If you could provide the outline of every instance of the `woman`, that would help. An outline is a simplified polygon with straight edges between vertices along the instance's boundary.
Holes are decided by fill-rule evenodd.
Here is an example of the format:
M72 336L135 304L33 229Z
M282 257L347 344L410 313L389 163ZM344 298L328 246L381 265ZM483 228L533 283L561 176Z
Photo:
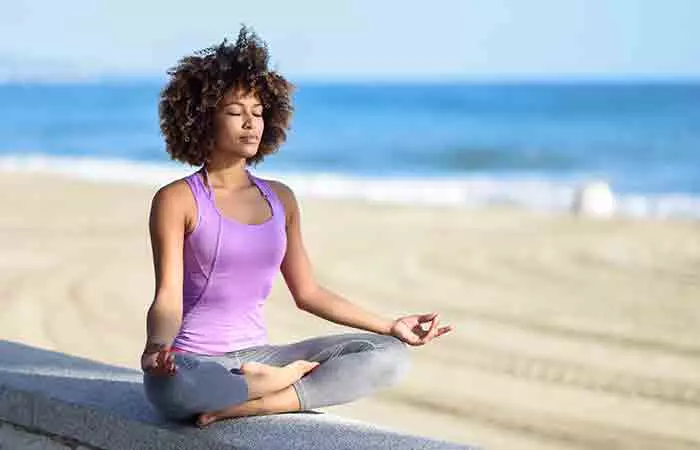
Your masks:
M224 43L180 60L162 94L160 105L161 126L171 158L202 168L188 176L162 187L153 198L149 222L157 291L147 317L147 342L141 358L146 395L164 416L175 419L195 418L200 428L220 419L304 410L348 402L396 383L408 367L406 344L418 347L451 330L450 326L440 327L437 314L410 315L391 321L369 313L316 283L302 239L298 206L293 191L282 183L253 176L247 169L278 149L285 139L292 110L290 98L292 85L277 73L268 70L267 46L244 27L234 45ZM279 269L298 308L330 321L356 328L366 332L314 338L286 345L268 345L261 309Z

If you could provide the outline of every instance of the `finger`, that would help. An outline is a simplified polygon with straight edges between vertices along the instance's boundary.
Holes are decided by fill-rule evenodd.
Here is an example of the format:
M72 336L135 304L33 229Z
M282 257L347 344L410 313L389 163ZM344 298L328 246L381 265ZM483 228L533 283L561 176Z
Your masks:
M162 370L163 370L161 366L157 365L157 363L154 363L149 370L149 373L155 376L159 376L162 375Z
M421 339L427 335L428 331L429 330L422 329L424 328L420 325L416 325L411 331L416 336L420 339Z
M438 317L436 313L434 316L430 316L431 318L427 320L419 320L419 322L413 329L414 333L418 335L421 339L427 336L427 335L435 325L435 319ZM429 323L427 330L424 328L424 324L426 324ZM421 317L429 317L428 315Z
M454 329L453 326L449 325L442 327L437 331L435 337L437 337L441 336L450 332Z
M433 339L438 330L439 322L439 317L435 317L427 333L426 334L422 339L423 343L426 343Z
M409 340L411 341L409 343L414 346L418 346L423 345L423 343L422 338L415 335L412 335Z
M169 352L168 355L168 369L170 374L172 374L176 372L175 356L173 352Z
M423 314L418 317L419 322L423 323L426 322L427 322L435 318L438 314L434 312L431 313Z
M414 346L421 345L421 340L416 334L412 333L404 333L406 334L401 334L399 337L402 341L410 345Z
M158 363L158 372L163 375L170 373L170 363L169 352L166 350L160 350L156 359Z
M402 339L404 342L412 346L420 346L424 344L421 339L414 336L410 337L412 338L404 339Z
M157 366L162 367L164 367L166 362L165 359L166 355L164 351L162 350L160 350L157 355L156 358L156 362Z

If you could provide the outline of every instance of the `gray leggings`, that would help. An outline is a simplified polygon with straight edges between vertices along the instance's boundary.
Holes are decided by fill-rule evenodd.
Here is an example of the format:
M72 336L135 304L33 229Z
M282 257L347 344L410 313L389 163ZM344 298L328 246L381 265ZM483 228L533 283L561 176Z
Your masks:
M247 387L241 395L240 383L246 384L237 370L246 362L257 362L275 366L282 366L301 359L321 363L313 371L293 384L302 410L306 410L346 403L372 393L380 389L395 385L407 372L409 363L407 346L397 338L371 333L353 333L313 338L287 345L265 345L248 348L217 356L183 353L176 355L176 363L182 368L195 370L181 370L172 378L181 377L179 381L144 375L144 384L149 400L165 415L174 418L182 418L198 413L222 409L220 404L214 404L214 398L221 402L223 393L211 391L224 389L239 392L225 401L231 406L247 400ZM231 386L219 382L221 375L214 376L202 369L206 364L210 370L225 367ZM181 399L186 397L193 398L195 394L181 396L186 388L195 393L198 401ZM180 397L179 403L175 404L169 401L174 397ZM165 388L166 383L171 383L174 388ZM213 401L205 401L208 396Z

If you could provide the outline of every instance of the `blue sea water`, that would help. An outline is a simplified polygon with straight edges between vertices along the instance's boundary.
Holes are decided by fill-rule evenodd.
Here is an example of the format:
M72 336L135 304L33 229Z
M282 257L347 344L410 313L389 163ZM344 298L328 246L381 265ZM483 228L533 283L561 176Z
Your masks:
M295 112L287 144L260 166L260 170L296 176L298 180L322 180L326 189L341 197L363 192L370 182L375 190L392 190L397 198L403 190L428 202L438 196L457 203L504 201L534 205L546 203L552 206L564 204L578 182L602 178L639 210L699 216L700 194L700 83L594 83L332 84L299 84L294 98ZM133 82L46 84L17 83L0 85L0 158L5 167L21 165L23 158L41 158L47 166L67 160L114 161L171 167L159 132L157 111L160 82Z

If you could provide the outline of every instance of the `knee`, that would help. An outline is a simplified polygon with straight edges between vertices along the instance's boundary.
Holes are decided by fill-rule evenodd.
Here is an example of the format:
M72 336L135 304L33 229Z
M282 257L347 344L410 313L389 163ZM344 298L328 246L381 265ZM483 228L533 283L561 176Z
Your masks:
M174 420L182 420L191 416L193 412L184 411L175 403L177 389L173 389L173 385L176 384L173 379L144 374L143 379L143 387L145 395L147 399L155 410L164 418Z
M407 374L410 368L410 364L409 351L406 344L394 337L390 336L383 336L380 344L372 353L371 363L367 365L374 369L375 380L377 384L385 387L393 386L399 383Z

